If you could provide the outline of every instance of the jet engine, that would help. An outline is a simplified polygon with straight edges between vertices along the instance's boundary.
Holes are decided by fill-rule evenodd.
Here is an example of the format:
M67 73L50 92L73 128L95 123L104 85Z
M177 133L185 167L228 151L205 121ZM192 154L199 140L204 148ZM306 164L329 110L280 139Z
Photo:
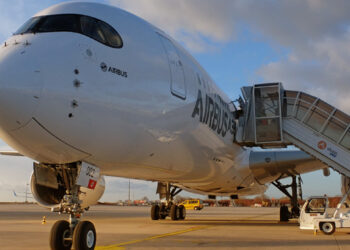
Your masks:
M349 190L350 178L343 175L341 177L341 182L342 184L341 191L344 196ZM350 197L348 194L347 201L350 201Z
M42 206L48 208L58 208L63 198L66 193L66 189L64 184L60 181L61 177L59 173L52 168L40 168L40 172L38 169L34 169L34 171L31 177L31 191L35 200ZM103 194L105 189L105 181L103 176L101 176L98 181L94 189L90 189L83 187L79 187L79 199L81 202L81 207L86 208L91 205L96 204Z

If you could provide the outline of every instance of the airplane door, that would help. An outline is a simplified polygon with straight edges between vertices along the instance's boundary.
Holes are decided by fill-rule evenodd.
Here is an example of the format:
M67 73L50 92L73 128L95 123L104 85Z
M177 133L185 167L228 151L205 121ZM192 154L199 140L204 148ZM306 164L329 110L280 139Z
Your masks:
M170 69L171 83L171 93L176 96L180 98L185 100L186 98L186 92L185 77L184 72L183 65L175 47L171 41L165 37L159 34L161 40L167 55Z

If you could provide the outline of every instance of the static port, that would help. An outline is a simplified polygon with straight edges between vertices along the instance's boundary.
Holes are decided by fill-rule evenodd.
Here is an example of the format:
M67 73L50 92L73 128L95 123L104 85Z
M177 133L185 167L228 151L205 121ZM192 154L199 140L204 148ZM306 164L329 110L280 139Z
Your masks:
M80 88L81 82L78 80L74 80L73 85L74 83L74 87L78 88L79 86Z
M74 108L78 107L78 102L75 100L74 100L71 102L71 106Z

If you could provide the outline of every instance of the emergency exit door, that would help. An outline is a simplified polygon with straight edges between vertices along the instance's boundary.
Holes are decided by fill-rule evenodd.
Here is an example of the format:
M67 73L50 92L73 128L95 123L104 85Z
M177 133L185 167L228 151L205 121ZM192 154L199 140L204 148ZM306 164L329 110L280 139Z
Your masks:
M182 99L186 99L186 92L185 77L184 72L183 65L176 49L172 42L167 38L159 34L159 36L161 40L167 55L170 69L170 83L171 93L176 96Z

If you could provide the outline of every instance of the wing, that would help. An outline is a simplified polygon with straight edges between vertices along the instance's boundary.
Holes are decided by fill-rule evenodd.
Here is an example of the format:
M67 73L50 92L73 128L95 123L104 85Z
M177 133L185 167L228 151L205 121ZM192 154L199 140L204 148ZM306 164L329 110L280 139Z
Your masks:
M25 156L17 152L13 151L0 151L0 155L13 156Z
M262 184L268 183L278 179L290 176L297 175L318 170L328 168L328 166L304 152L299 150L266 150L262 151L251 151L249 162L250 168L254 175L257 181Z

